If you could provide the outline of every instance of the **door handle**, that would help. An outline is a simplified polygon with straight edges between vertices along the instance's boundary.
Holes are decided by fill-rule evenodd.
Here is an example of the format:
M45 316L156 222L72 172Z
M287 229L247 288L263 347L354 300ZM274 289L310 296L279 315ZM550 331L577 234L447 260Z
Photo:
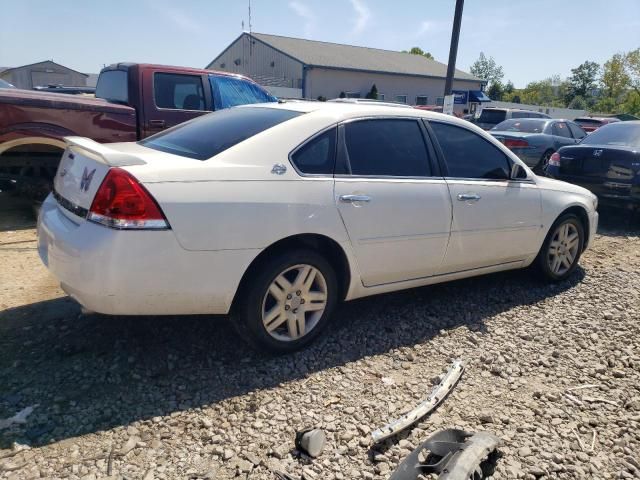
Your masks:
M369 202L371 201L371 197L366 195L357 195L351 194L349 195L341 195L339 198L340 201L345 203L364 202Z
M149 123L151 127L160 128L164 128L165 126L165 121L163 120L149 120Z
M458 194L456 198L460 201L473 201L473 202L477 201L481 199L481 196L477 194Z

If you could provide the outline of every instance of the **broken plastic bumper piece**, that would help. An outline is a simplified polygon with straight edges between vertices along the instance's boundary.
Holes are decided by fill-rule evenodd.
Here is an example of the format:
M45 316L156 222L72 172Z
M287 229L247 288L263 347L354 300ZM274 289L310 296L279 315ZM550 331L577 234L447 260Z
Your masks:
M388 480L416 480L420 474L437 473L439 480L480 480L484 478L481 466L501 443L500 439L494 435L486 432L470 433L456 429L447 429L433 435L412 452L399 466Z
M435 386L429 396L415 408L398 419L372 432L372 437L374 444L394 435L407 428L425 416L436 408L444 399L459 380L464 370L464 364L459 360L455 360L439 384Z

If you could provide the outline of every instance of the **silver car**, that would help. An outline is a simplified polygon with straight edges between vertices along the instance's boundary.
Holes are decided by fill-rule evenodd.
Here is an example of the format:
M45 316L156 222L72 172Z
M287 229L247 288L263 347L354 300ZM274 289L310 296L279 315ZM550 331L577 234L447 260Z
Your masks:
M567 145L573 145L580 142L587 134L582 128L572 121L561 119L539 119L530 118L506 120L495 126L489 133L511 150L530 167L537 172L542 172L546 166L552 154L560 148Z

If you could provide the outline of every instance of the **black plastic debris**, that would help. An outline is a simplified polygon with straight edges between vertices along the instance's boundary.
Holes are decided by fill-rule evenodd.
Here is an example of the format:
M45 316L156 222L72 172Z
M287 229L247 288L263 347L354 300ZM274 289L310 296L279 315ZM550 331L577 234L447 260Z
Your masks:
M439 474L438 480L480 480L484 478L481 465L500 444L501 440L494 435L486 432L471 433L456 429L446 429L431 436L410 454L393 473L389 480L416 480L420 474L435 473Z

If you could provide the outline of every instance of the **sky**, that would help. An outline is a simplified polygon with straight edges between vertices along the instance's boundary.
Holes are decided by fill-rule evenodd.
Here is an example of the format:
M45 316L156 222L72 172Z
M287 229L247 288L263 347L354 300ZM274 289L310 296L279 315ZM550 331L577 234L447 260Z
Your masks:
M98 73L103 65L122 61L159 63L203 68L242 32L242 21L248 31L248 0L0 0L0 66L13 67L49 59L84 73ZM640 48L640 0L465 0L457 63L457 67L467 71L482 51L504 68L505 81L510 80L519 88L531 81L543 79L557 74L564 78L570 75L570 70L587 60L603 63L615 53ZM252 31L393 50L402 50L417 46L432 53L437 60L447 63L455 0L252 0Z

